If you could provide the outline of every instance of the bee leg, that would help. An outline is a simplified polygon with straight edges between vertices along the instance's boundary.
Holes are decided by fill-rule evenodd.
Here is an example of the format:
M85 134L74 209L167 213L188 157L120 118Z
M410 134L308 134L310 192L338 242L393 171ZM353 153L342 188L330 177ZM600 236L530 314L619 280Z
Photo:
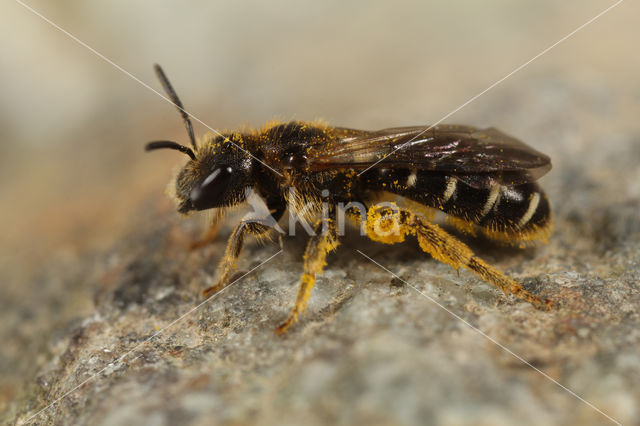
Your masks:
M507 294L512 294L518 298L528 301L537 308L547 310L551 308L551 301L547 299L542 299L527 291L519 284L477 257L469 247L436 225L428 222L407 209L384 207L386 208L370 209L367 220L367 234L371 239L387 243L403 242L405 235L413 234L417 237L420 247L434 258L455 268L465 267L477 275L482 279L492 284ZM380 230L396 230L393 234L380 233Z
M190 250L193 250L204 247L209 244L214 240L217 235L220 228L221 221L218 216L214 216L210 223L210 225L207 231L200 240L195 241L190 244L189 247Z
M321 274L326 263L326 257L328 253L336 249L339 244L336 226L335 219L331 218L322 218L316 224L314 231L315 235L310 238L307 245L304 256L304 271L301 277L296 298L295 304L287 319L275 331L276 334L282 334L298 319L299 315L303 314L315 283L316 274Z
M258 238L265 237L275 228L261 221L252 220L250 221L242 221L233 231L228 241L225 253L218 267L218 280L216 284L204 290L202 294L206 298L223 289L227 284L232 272L235 268L236 262L243 248L245 238L248 233ZM277 222L282 216L286 208L284 204L274 209L271 218Z
M551 308L551 301L547 299L542 299L526 290L517 282L485 262L474 254L469 247L434 224L422 221L416 217L416 224L419 229L416 231L419 244L424 251L429 253L436 259L448 264L455 268L464 267L468 269L484 280L492 284L507 294L512 294L519 299L526 300L538 309L547 310Z

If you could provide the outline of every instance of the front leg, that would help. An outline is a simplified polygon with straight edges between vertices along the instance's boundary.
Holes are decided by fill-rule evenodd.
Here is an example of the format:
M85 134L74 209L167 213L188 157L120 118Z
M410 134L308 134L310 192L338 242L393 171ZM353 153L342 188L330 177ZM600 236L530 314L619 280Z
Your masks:
M206 233L198 240L193 242L189 245L189 249L192 250L198 249L206 246L214 241L220 228L222 222L221 217L221 210L218 210L211 219Z
M294 306L286 321L279 326L276 330L276 334L280 334L284 332L298 319L299 315L303 314L315 283L316 274L321 274L326 264L326 257L328 253L336 249L339 245L335 217L333 213L330 218L323 218L318 221L314 228L315 235L311 237L307 245L304 256L304 272L301 277L296 299Z
M216 284L208 288L203 291L203 296L207 298L226 287L231 274L235 267L236 262L243 248L245 238L247 234L251 234L259 238L265 236L273 229L272 224L266 221L247 220L249 221L243 221L235 228L228 241L225 253L217 269L218 280ZM274 208L268 207L272 218L277 222L282 216L286 208L285 203L277 204Z

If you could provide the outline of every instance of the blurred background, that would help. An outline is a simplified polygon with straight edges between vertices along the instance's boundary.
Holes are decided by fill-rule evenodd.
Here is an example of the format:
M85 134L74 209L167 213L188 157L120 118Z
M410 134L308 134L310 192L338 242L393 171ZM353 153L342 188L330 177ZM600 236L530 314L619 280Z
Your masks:
M370 129L435 122L614 3L607 0L539 1L365 2L258 2L136 2L117 0L102 2L28 0L28 5L151 87L161 91L151 65L161 63L188 111L212 127L221 130L245 125L258 126L273 118L308 120L322 118L334 125ZM147 210L170 212L174 207L163 193L174 169L184 162L184 157L174 152L143 153L144 142L157 139L188 140L176 108L15 1L5 1L0 14L0 300L0 411L34 379L33 371L47 359L47 348L58 329L91 312L94 290L80 262L109 248L137 226ZM640 57L637 53L639 3L625 2L448 118L445 122L498 127L553 157L556 171L565 159L577 159L594 146L605 152L610 141L640 131ZM640 196L639 171L620 186L620 197ZM550 181L550 193L562 196L558 183ZM195 122L197 135L207 130Z
M116 1L99 4L71 1L58 2L32 1L30 6L156 90L162 91L152 71L152 64L161 63L189 111L215 129L230 129L245 124L257 126L272 118L309 120L321 117L335 125L370 129L435 122L612 4L608 1L552 2L511 2L504 0L479 4L473 1L439 2L399 2L392 7L385 2L247 3L201 2L185 6L170 2L149 3ZM168 103L16 2L6 2L2 15L0 154L1 234L15 256L18 246L49 255L61 246L105 243L148 196L161 194L173 166L181 164L180 156L167 153L145 156L141 146L150 139L187 140L179 115ZM589 131L612 134L622 125L636 125L638 89L639 56L633 53L638 34L634 18L637 5L630 1L581 31L446 120L480 126L494 125L543 150L563 149L528 132L536 123L511 122L515 109L526 112L532 102L547 102L552 109L567 92L561 86L565 83L590 87L590 96L598 97L600 110L592 111L588 122L570 123L572 111L557 110L556 119ZM571 109L581 109L580 99L571 99ZM199 134L208 130L195 123Z

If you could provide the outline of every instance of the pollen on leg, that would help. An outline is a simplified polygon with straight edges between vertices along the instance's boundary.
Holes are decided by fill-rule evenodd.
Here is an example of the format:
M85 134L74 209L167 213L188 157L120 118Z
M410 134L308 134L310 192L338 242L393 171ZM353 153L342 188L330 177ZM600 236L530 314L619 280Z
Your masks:
M327 254L336 249L339 244L334 220L329 218L324 218L316 223L315 228L316 235L310 238L304 256L304 272L301 276L295 303L293 308L288 317L275 331L276 334L282 334L293 324L298 320L299 315L303 314L305 310L316 280L316 274L321 274L326 264L326 258ZM323 224L327 226L327 232L323 233L320 231Z
M518 283L475 256L472 250L465 244L446 232L438 226L428 222L417 216L411 211L406 209L385 207L385 208L371 208L366 221L379 220L384 224L386 220L395 220L394 226L397 232L390 235L380 236L378 232L381 226L376 229L372 223L367 223L367 232L371 239L391 244L391 243L403 241L406 235L411 234L415 235L422 250L428 253L435 259L451 266L456 270L462 267L466 268L477 275L482 279L492 284L507 294L512 294L519 299L526 300L537 308L545 310L551 308L551 302L546 299L542 299L528 292ZM382 226L387 231L392 228Z
M413 229L405 224L400 214L400 209L395 206L391 207L373 206L369 209L367 216L366 229L367 235L371 240L388 244L393 244L403 242L407 234L413 233Z
M506 276L499 271L475 256L469 260L469 269L476 273L483 279L494 284L498 287L506 294L512 294L519 299L526 300L537 308L543 310L550 310L553 306L552 302L548 299L542 299L530 293L514 280Z
M431 225L433 228L420 229L417 233L418 242L423 251L427 252L435 259L451 266L456 270L466 265L473 255L473 252L463 243L447 234L436 225Z
M301 277L295 304L291 312L286 321L276 328L275 333L280 334L286 332L289 327L298 321L299 315L305 314L304 313L313 288L315 284L315 274L303 273Z

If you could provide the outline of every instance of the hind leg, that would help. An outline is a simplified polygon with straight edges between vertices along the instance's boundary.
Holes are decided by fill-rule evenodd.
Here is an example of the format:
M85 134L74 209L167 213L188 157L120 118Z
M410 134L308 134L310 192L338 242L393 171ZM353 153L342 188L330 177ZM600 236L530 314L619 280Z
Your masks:
M415 235L422 250L430 254L433 258L451 266L456 270L462 267L467 268L485 281L489 282L507 294L511 294L529 302L537 308L547 310L551 307L551 300L542 299L527 291L519 284L477 257L469 247L436 225L426 221L409 210L396 207L375 207L369 210L366 227L367 235L373 240L390 244L403 241L406 235Z

